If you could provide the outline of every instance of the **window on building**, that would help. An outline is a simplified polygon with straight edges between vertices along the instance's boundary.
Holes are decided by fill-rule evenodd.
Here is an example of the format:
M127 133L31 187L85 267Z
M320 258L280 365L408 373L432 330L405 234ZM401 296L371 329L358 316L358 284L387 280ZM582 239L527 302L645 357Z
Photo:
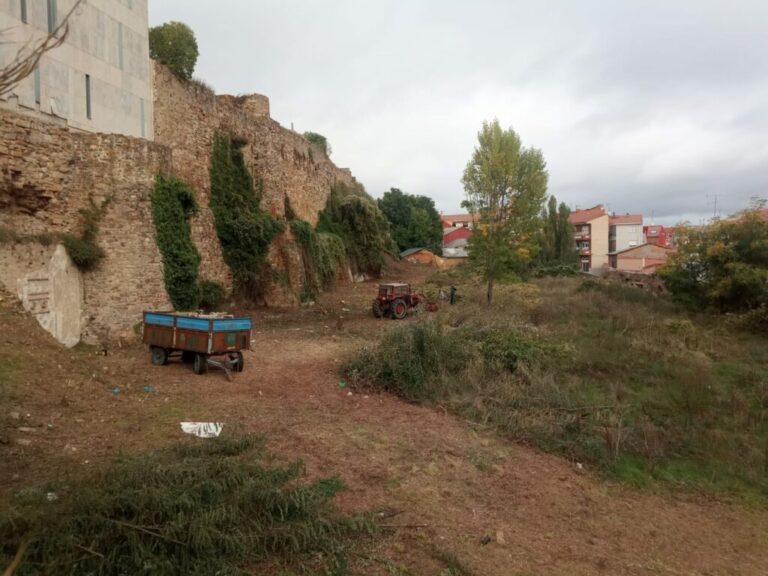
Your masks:
M587 274L590 270L590 261L588 260L582 260L581 264L581 268L582 272L587 272Z
M92 97L91 76L86 73L85 79L86 101L86 113L87 119L92 120Z
M118 40L117 38L118 46L118 65L121 70L125 69L124 68L124 60L123 43L123 39L124 31L122 23L118 23Z
M47 0L48 31L50 33L54 31L57 27L57 0Z
M28 19L27 0L20 0L20 5L21 19L23 23L28 23Z

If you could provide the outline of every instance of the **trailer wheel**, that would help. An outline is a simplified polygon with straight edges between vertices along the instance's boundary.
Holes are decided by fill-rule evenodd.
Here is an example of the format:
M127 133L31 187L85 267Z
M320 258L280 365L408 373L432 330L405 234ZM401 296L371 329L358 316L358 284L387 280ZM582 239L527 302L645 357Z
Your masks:
M381 318L384 314L381 303L377 300L374 300L372 307L372 311L375 318Z
M392 316L393 319L402 319L406 317L407 311L407 307L403 299L397 299L391 304Z
M159 347L155 346L151 348L151 361L153 365L158 366L162 366L167 364L168 357L168 353L166 349Z
M242 353L243 352L238 351L236 354L236 362L234 368L236 372L242 372L244 369L244 357Z
M208 368L207 357L205 354L198 353L195 356L193 364L193 370L195 374L201 375L207 373Z

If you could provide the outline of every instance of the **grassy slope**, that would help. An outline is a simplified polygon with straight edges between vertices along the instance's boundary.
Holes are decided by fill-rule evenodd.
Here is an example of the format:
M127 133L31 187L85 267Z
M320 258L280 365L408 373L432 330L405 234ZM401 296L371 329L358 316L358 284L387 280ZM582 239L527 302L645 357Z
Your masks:
M405 325L348 367L355 377L377 383L411 399L435 401L468 418L493 427L506 436L583 462L596 463L610 474L641 487L661 483L761 499L768 497L768 357L765 339L732 330L723 319L689 317L667 300L636 289L579 279L547 279L528 284L498 286L493 308L483 306L484 287L465 277L461 286L464 301L419 324ZM436 276L436 283L461 281L453 271L452 277Z

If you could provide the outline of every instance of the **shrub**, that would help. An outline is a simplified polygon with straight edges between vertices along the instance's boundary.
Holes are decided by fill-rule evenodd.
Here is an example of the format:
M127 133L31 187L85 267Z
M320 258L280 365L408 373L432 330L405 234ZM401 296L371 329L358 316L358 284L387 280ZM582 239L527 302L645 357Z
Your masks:
M458 373L467 365L472 354L460 332L445 333L439 322L428 320L398 327L387 334L378 346L365 349L358 358L345 366L344 370L352 379L374 385L412 401L437 400L444 396L446 382L451 374Z
M226 292L223 286L219 282L205 280L205 281L200 282L199 288L200 298L200 306L207 310L215 310L223 303L226 298Z
M232 271L236 289L240 295L249 298L258 297L271 277L266 259L271 242L284 228L284 223L275 219L260 209L260 186L256 187L245 164L241 148L245 143L224 135L217 135L214 142L210 172L211 180L211 190L210 205L214 215L214 222L225 260Z
M83 271L89 271L95 268L100 261L105 257L105 253L102 248L92 242L71 234L65 234L63 237L63 243L68 254L77 268Z
M99 226L111 201L110 197L105 198L100 205L96 204L92 197L89 197L87 206L79 211L82 217L81 232L79 236L68 234L63 235L63 243L71 259L80 270L87 271L93 270L105 256L105 252L97 245L96 240L99 230Z
M157 243L163 259L165 287L175 310L192 310L198 308L200 293L197 283L200 260L200 256L191 236L190 218L197 212L197 204L192 190L183 182L177 178L158 175L151 198Z
M328 142L326 137L320 134L313 132L308 131L303 134L304 138L311 144L316 146L322 150L326 156L330 156L332 152L331 146Z
M149 33L150 57L165 65L178 76L187 80L192 78L199 54L198 46L194 32L184 23L172 21L150 29Z
M70 482L55 488L58 499L51 503L45 496L51 488L25 490L0 519L0 565L7 566L21 546L29 546L16 572L18 576L46 573L68 575L93 574L113 575L126 574L167 576L225 574L245 574L259 562L302 570L321 568L329 573L346 564L343 553L350 536L368 528L369 524L359 519L342 517L333 508L330 501L344 487L338 478L323 478L309 483L301 480L305 469L299 461L282 467L266 467L260 441L254 436L183 444L151 454L123 459L104 472L80 482Z

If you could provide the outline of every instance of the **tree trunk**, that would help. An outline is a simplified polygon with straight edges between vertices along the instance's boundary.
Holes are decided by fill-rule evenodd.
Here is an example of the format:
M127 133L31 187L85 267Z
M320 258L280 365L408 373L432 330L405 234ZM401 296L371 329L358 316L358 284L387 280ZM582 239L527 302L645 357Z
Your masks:
M489 275L488 279L487 290L487 304L489 307L492 305L493 293L494 281L494 277L493 275Z

